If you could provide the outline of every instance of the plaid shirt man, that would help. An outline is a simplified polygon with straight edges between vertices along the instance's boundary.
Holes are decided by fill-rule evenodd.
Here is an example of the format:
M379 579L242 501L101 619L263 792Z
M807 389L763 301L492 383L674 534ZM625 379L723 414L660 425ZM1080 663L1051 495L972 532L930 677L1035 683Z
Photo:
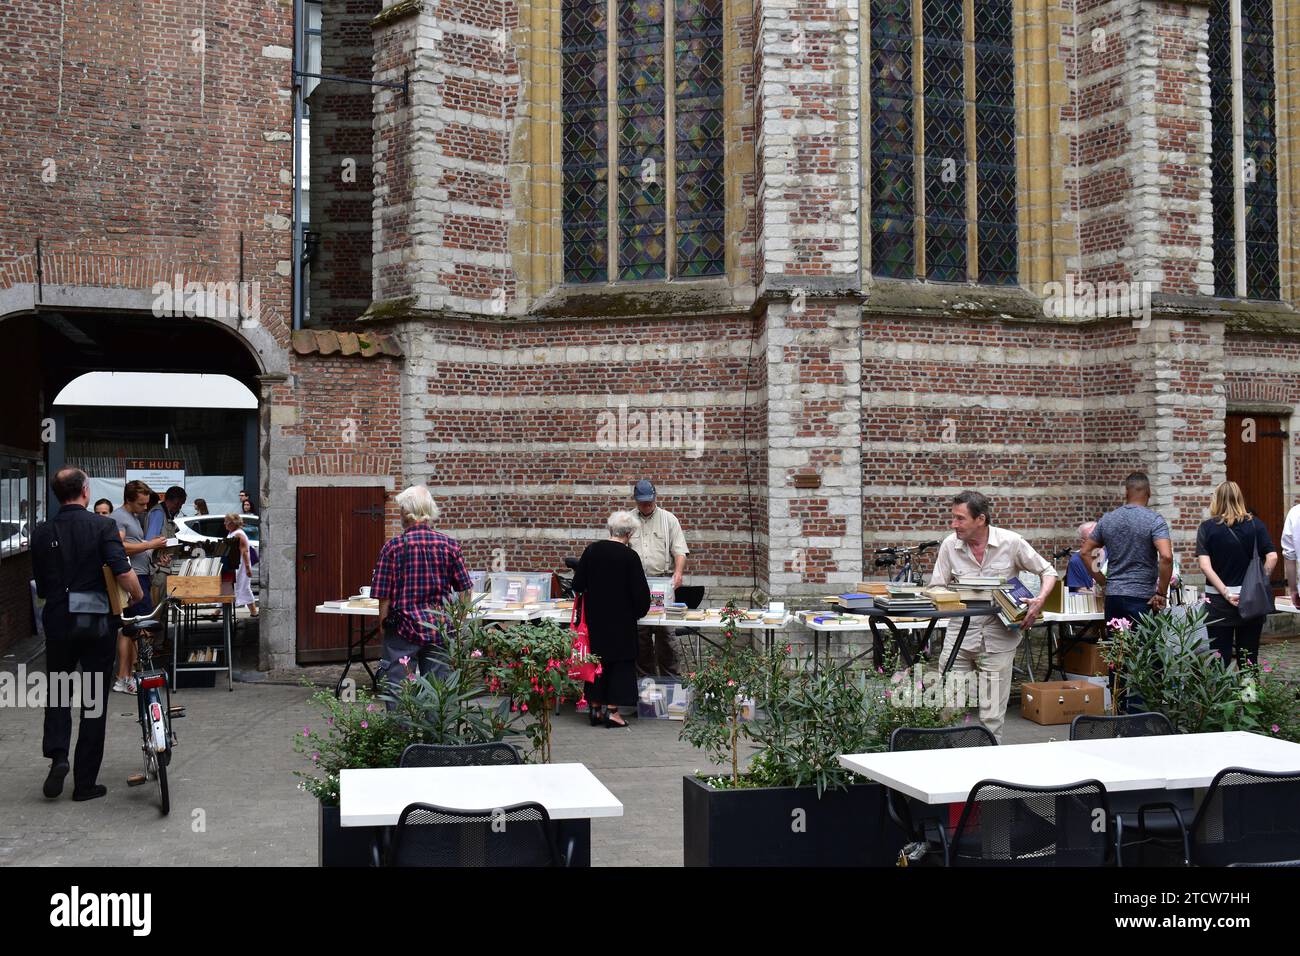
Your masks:
M423 524L415 524L385 543L378 557L373 576L371 594L373 598L389 601L389 616L397 625L397 637L411 643L442 643L436 612L453 592L469 591L472 585L458 541Z

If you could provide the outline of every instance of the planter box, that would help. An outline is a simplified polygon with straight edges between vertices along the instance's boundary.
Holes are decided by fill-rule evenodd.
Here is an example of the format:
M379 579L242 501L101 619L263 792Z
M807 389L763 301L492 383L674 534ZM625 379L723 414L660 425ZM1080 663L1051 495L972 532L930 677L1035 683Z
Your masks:
M377 827L340 827L340 807L328 807L319 803L319 865L323 867L368 867L372 865L371 841Z
M814 787L715 790L693 776L685 776L683 793L684 859L685 866L894 866L907 837L888 816L884 786L872 783L855 784L847 791L827 791L819 801Z

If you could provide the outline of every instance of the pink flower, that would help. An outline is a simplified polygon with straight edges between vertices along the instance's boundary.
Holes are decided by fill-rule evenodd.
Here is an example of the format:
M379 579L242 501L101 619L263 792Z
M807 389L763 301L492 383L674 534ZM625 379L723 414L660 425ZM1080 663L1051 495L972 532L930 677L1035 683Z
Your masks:
M529 708L525 703L521 707L521 711L523 712L527 712Z
M789 654L790 653L792 652L792 644L787 644L785 648L785 653Z
M1128 631L1131 627L1131 623L1128 618L1120 617L1110 619L1107 623L1108 628L1115 630Z
M971 721L971 717L969 713L964 715L963 722L965 724L969 724Z
M886 690L884 695L886 699L891 699L893 694L892 690Z
M399 658L399 662L405 667L409 664L410 659L409 655Z
M1273 669L1266 664L1261 667L1262 673L1271 673Z
M310 736L310 732L309 727L305 726L303 732L303 736L306 737Z
M332 727L333 727L334 723L333 718L331 717L326 719L327 725L327 726Z
M366 720L362 720L359 726L363 729L368 729L368 723Z
M1280 729L1278 724L1273 724L1270 729L1274 734L1278 733Z
M319 761L319 752L313 752L311 758L314 763Z
M367 712L372 712L376 709L373 703L371 704L367 704L366 708Z
M418 678L415 673L408 673L406 680L411 682L415 682Z
M476 649L471 652L470 657L473 658L480 658L483 656L481 650Z
M727 686L731 687L735 685L735 681L729 679L727 682Z

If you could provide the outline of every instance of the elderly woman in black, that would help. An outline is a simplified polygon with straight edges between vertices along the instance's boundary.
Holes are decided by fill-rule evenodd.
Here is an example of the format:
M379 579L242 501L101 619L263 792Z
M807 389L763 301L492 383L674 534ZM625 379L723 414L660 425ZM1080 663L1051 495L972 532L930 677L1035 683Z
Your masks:
M648 612L652 599L640 559L628 544L639 520L629 510L611 514L608 523L609 539L588 545L580 559L573 581L574 592L581 593L592 652L600 658L601 671L596 680L585 684L585 696L589 704L592 726L602 723L609 728L627 728L627 720L620 715L619 707L633 707L636 699L636 662L638 651L637 621Z

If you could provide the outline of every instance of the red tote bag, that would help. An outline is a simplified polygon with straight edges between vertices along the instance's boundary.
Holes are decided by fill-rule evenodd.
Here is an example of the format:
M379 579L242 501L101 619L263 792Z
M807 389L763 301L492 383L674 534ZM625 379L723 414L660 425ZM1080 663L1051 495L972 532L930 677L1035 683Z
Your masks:
M583 611L583 596L579 595L575 600L571 625L573 635L571 647L571 657L576 658L590 655L590 643L587 625ZM597 664L592 663L576 664L569 670L569 676L588 682L593 682L597 675Z

